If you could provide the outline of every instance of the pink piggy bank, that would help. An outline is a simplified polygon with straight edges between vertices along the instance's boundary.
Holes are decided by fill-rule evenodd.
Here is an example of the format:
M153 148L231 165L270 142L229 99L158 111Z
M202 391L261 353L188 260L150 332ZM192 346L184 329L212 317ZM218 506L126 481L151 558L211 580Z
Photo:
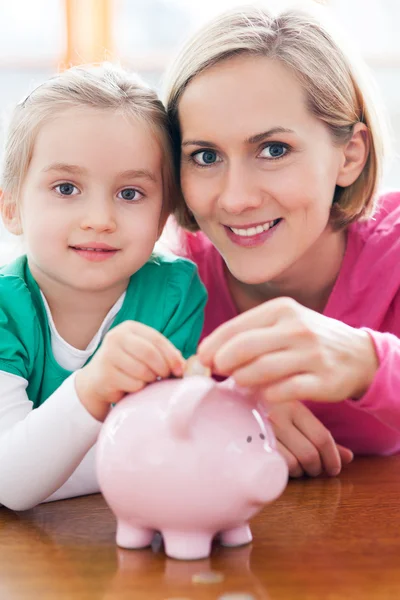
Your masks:
M209 556L213 537L218 534L222 545L237 546L250 542L252 537L248 522L264 505L278 497L287 485L288 469L285 461L275 448L275 440L271 427L258 410L256 398L245 390L237 388L231 379L221 384L206 376L193 376L182 379L164 380L148 386L138 393L127 396L111 410L100 432L97 454L97 471L100 488L107 502L117 518L116 542L122 548L140 548L150 545L155 532L160 531L163 537L166 555L179 559L199 559Z

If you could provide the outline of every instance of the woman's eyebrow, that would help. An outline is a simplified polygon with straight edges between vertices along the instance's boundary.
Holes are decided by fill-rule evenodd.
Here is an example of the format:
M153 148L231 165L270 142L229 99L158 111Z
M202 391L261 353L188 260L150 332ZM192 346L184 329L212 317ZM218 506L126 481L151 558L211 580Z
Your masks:
M184 140L181 145L182 147L191 145L198 146L205 146L208 148L216 148L216 144L213 143L209 141L203 140Z
M277 126L263 132L254 135L246 139L245 142L248 144L256 144L264 139L272 136L278 134L287 133L291 134L295 133L293 130L279 126ZM217 145L215 143L205 140L200 140L196 139L190 140L184 140L181 145L183 147L192 145L195 146L211 148L217 148Z
M295 133L293 130L279 126L277 126L261 133L256 134L248 138L246 142L250 144L254 144L258 143L264 139L272 136L277 134L288 133L292 134Z

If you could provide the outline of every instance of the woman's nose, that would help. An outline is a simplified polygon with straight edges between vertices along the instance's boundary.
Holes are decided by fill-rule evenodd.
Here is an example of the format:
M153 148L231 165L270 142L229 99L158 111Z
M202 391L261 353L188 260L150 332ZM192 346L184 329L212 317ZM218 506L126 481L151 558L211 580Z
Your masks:
M251 173L246 168L230 167L224 175L219 193L218 201L219 207L229 214L239 214L248 210L258 208L262 202L262 191L256 184L255 180Z

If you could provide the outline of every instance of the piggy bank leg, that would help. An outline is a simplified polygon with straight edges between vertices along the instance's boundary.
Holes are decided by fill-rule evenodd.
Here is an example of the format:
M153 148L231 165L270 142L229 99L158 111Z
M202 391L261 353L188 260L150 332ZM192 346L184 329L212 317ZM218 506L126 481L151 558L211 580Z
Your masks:
M128 522L122 520L118 520L117 525L116 541L117 545L123 548L134 549L144 548L144 547L150 546L154 535L154 531L146 528L135 526Z
M186 560L195 560L205 558L209 556L211 549L211 544L213 536L211 534L202 532L186 532L162 531L164 541L165 551L168 556L172 558Z
M250 543L252 540L252 536L250 528L248 524L245 524L238 527L228 530L221 532L219 537L222 545L232 547L244 545Z

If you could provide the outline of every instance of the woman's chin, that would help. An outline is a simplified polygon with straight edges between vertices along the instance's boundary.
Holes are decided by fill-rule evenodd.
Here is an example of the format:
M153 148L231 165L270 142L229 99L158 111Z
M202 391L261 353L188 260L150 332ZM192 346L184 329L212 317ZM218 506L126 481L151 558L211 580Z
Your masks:
M226 263L227 269L233 278L246 285L260 285L269 282L279 275L278 269L266 268L261 268L261 265L251 264L250 260L242 263L235 260Z

